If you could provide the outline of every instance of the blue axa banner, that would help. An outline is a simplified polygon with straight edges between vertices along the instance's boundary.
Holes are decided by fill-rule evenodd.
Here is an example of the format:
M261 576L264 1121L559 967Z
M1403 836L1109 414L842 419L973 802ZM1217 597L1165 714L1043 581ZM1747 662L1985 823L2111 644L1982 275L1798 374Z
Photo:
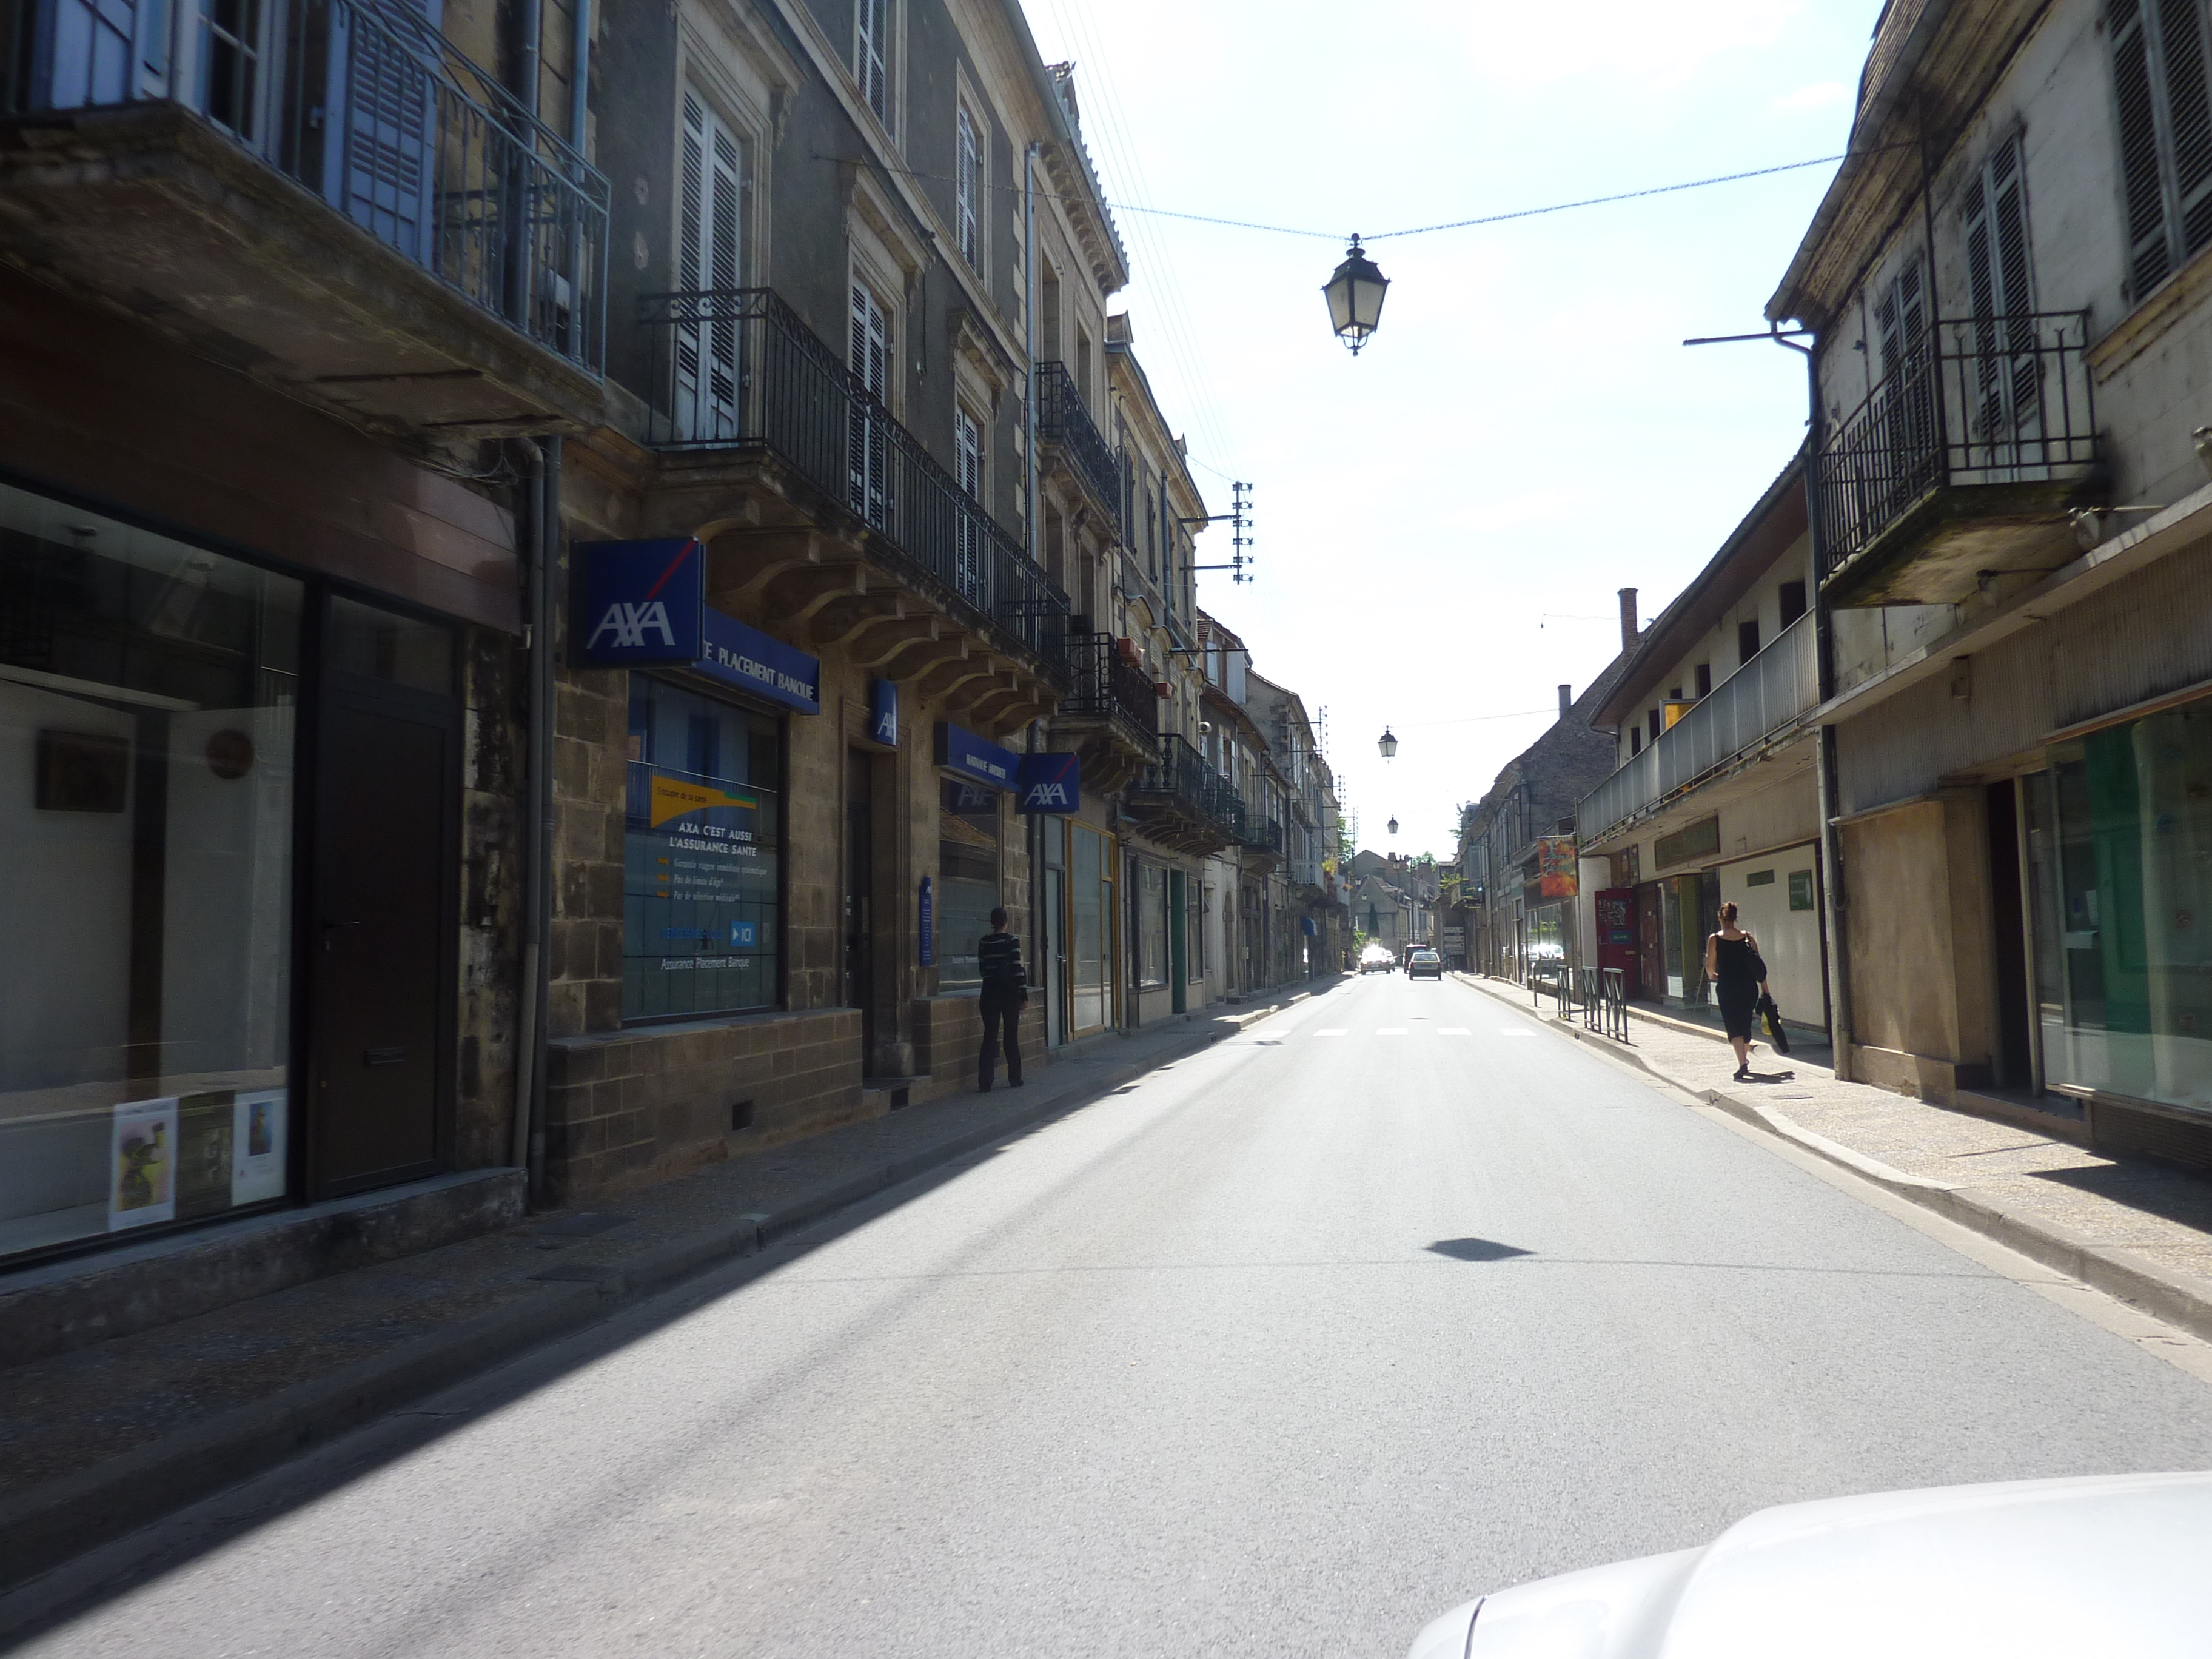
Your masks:
M584 566L582 604L571 628L576 660L584 665L605 666L694 662L702 652L704 557L700 542L688 538L583 544L575 550Z
M1021 757L951 722L939 722L935 729L934 763L937 766L981 783L1002 790L1014 788Z
M583 564L583 600L571 628L573 659L580 665L607 667L678 665L809 714L820 712L819 660L704 604L704 549L696 538L665 540L580 544L575 553Z
M1019 756L1017 774L1017 811L1026 813L1071 813L1079 810L1080 799L1079 755L1073 753L1034 753Z
M704 646L693 666L704 674L810 714L820 712L820 670L818 659L711 608L702 611Z

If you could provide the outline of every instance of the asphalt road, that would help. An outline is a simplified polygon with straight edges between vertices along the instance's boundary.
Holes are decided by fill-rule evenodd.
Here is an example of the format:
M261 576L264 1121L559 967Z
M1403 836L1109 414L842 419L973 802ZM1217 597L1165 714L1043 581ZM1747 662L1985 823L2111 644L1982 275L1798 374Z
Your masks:
M1758 1506L1843 1492L2025 1476L2212 1466L2212 1388L1466 987L1389 976L1347 984L952 1174L890 1199L608 1334L548 1350L495 1409L467 1407L426 1437L32 1643L35 1655L726 1656L1395 1655L1447 1605L1529 1577L1695 1543Z

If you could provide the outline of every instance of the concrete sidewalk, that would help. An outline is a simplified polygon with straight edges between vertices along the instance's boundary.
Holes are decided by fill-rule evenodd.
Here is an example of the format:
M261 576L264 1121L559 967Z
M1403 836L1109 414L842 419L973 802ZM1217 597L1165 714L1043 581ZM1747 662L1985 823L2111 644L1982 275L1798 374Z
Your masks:
M1756 1046L1752 1083L1734 1081L1734 1055L1719 1034L1633 1011L1626 1044L1546 1013L1519 985L1464 974L1455 976L1574 1039L1606 1051L1701 1099L1772 1131L2031 1257L2208 1340L2212 1340L2212 1179L2150 1160L2104 1156L2068 1139L2060 1123L2046 1128L1936 1106L1873 1086L1838 1080L1830 1068Z
M945 1097L727 1162L623 1197L598 1211L542 1212L511 1228L267 1294L178 1322L0 1370L0 1589L475 1371L604 1318L618 1308L879 1192L998 1143L1207 1047L1336 982L1319 980L1311 990L1289 988L1232 1008L1219 1006L1133 1033L1091 1039L1032 1071L1028 1086Z

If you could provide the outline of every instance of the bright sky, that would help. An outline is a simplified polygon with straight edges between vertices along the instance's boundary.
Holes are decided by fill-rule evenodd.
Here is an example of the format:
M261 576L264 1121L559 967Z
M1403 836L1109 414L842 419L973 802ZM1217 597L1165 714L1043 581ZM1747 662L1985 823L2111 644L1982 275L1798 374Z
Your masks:
M1560 681L1584 688L1618 648L1617 588L1635 585L1647 623L1692 576L1796 449L1806 418L1803 360L1765 343L1683 349L1683 337L1753 331L1833 170L1828 167L1508 224L1391 240L1382 232L1838 154L1879 0L1606 0L1562 9L1432 0L1349 6L1305 0L1024 0L1046 60L1074 58L1086 139L1114 201L1369 237L1368 252L1392 283L1377 335L1356 360L1330 334L1320 289L1345 251L1341 243L1117 214L1135 276L1124 294L1138 351L1215 513L1228 510L1231 476L1255 483L1257 581L1201 574L1200 604L1249 641L1257 669L1326 712L1328 755L1367 847L1449 854L1459 809L1550 723ZM1226 560L1229 532L1220 526L1200 542L1202 562ZM1387 767L1375 748L1386 721L1402 742Z

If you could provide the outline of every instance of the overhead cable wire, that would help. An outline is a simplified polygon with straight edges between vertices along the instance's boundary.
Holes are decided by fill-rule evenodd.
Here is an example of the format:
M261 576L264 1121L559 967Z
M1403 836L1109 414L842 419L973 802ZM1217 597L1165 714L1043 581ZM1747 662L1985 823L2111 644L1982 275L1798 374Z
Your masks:
M1840 162L1847 156L1838 154L1725 174L1454 221L1361 235L1359 240L1368 243L1510 222L1584 208L1682 191ZM1107 204L1116 210L1263 232L1338 241L1349 240L1346 233L1282 226L1113 202Z

